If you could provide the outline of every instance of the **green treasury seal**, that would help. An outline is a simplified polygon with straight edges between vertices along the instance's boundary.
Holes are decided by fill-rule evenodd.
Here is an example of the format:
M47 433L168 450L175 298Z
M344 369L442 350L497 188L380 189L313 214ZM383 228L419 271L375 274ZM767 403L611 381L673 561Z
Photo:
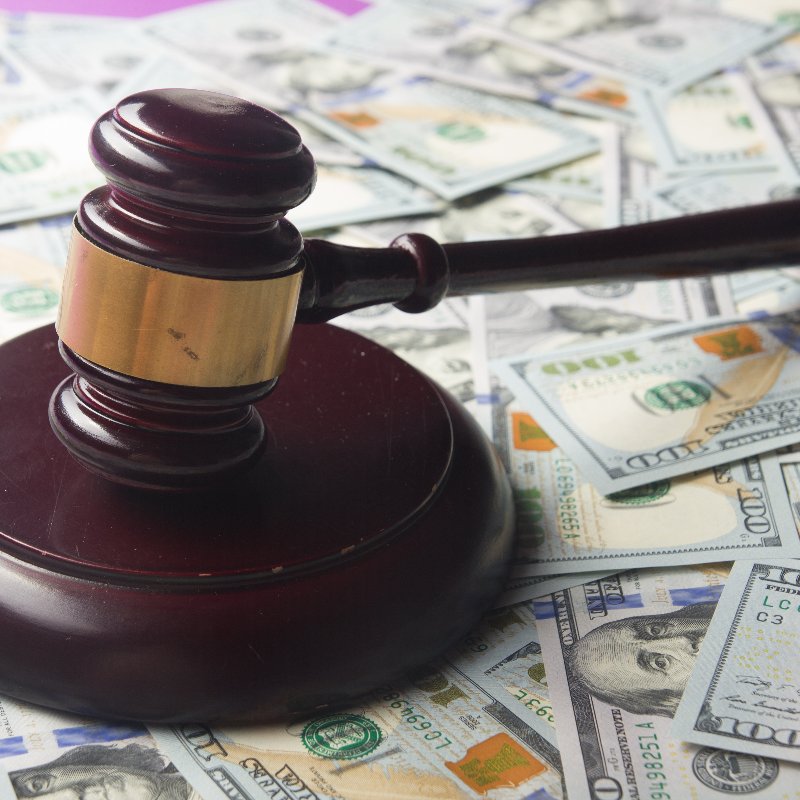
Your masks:
M653 387L647 390L644 395L645 402L654 409L668 411L676 411L696 407L708 402L712 392L707 387L692 381L676 380Z
M607 500L620 504L634 506L646 505L654 503L668 494L670 490L671 485L669 480L663 480L616 492L607 496Z
M23 287L6 292L0 299L0 305L4 310L21 315L36 315L55 308L59 300L58 293L46 287Z
M374 722L364 716L344 713L324 717L309 723L304 727L301 735L304 746L313 754L330 759L356 759L370 754L378 747L383 737L382 732Z

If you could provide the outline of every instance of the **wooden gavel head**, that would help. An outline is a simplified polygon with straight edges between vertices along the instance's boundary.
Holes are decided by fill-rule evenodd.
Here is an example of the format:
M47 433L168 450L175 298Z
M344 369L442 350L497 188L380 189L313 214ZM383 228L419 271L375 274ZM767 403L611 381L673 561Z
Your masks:
M265 442L263 422L250 405L272 391L286 359L302 278L302 237L283 215L307 197L315 182L315 163L294 129L267 109L230 97L188 89L134 93L98 120L91 133L91 156L109 183L85 196L76 215L57 327L63 357L76 375L57 388L49 408L53 429L72 454L88 468L119 482L154 488L187 488L235 474L257 459Z

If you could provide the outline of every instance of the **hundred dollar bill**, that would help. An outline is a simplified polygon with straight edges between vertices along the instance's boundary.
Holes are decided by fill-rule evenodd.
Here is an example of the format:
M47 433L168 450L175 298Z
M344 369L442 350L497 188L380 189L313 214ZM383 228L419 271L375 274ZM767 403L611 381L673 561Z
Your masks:
M776 132L764 108L746 77L741 73L729 71L688 87L668 97L646 92L636 92L634 97L640 120L654 142L660 167L667 173L750 168L774 168L798 177L796 170L783 142Z
M210 66L230 72L235 69L238 61L262 54L268 56L299 42L318 42L335 30L336 25L348 17L347 3L321 2L314 0L287 0L279 4L270 3L269 14L265 14L263 0L225 0L227 2L188 6L149 16L143 22L144 29L152 35L198 57Z
M800 441L800 420L796 411L800 389L800 360L796 344L800 330L791 316L778 316L757 320L716 320L662 328L646 335L608 341L570 352L496 360L493 369L544 429L575 462L592 485L603 495L717 466Z
M382 65L358 59L322 47L312 48L303 43L270 55L258 54L235 70L227 69L224 73L247 85L268 105L275 108L292 110L334 101L342 95L355 91L369 91L381 77L390 71Z
M725 569L706 567L632 571L557 593L535 604L537 623L561 753L570 800L692 798L696 800L718 800L723 796L745 794L755 800L797 799L800 769L793 764L750 753L733 753L717 746L698 746L680 742L669 732L672 718L698 656L725 579Z
M486 356L493 359L572 348L595 343L599 337L606 339L649 330L681 320L700 320L719 315L730 315L734 308L729 285L725 278L704 278L642 283L623 281L592 285L553 288L492 295L473 299L473 305L480 305L481 336L486 342ZM558 232L555 224L548 232Z
M196 723L171 727L150 725L149 731L159 748L172 762L181 773L190 775L203 800L321 800L333 799L330 795L313 793L287 766L273 774L265 771L249 769L245 763L238 764L224 759L228 752L207 725Z
M324 712L310 719L267 726L225 727L183 726L154 730L158 742L180 763L176 751L182 748L185 758L209 772L218 771L223 775L233 764L245 770L263 791L253 799L281 797L296 800L373 800L377 798L426 797L456 800L481 797L514 800L523 797L559 800L563 797L560 761L557 750L513 711L514 699L502 689L493 697L455 666L443 664L419 670L408 684L383 687L359 707L337 712Z
M800 669L796 658L800 642L800 561L787 559L738 561L734 565L673 721L672 735L693 743L800 763Z
M193 6L151 17L146 23L146 30L160 41L178 49L229 79L248 85L269 107L285 109L295 105L305 105L313 98L360 86L368 86L372 79L383 70L317 46L347 17L346 11L314 0L286 0L270 4L266 15L263 0L228 0L228 2Z
M72 211L86 192L104 182L102 176L92 165L87 152L87 141L91 127L98 114L98 104L94 95L83 93L73 94L65 93L23 103L5 104L0 111L0 224Z
M613 80L597 77L556 63L532 52L518 42L505 40L503 32L475 21L462 13L429 4L413 4L413 10L404 5L376 4L354 16L328 39L327 44L343 53L352 54L393 67L414 63L416 73L494 93L535 100L552 107L612 119L630 118L629 102L624 87Z
M67 249L67 240L71 226L71 217L56 217L43 221L19 224L0 229L0 342L39 326L55 321Z
M727 171L694 175L663 183L652 190L655 197L675 211L675 215L699 213L741 206L752 203L764 203L792 198L800 193L800 178L791 174L783 174L776 170L750 170L741 172Z
M22 36L10 37L9 48L39 76L52 92L72 91L88 86L102 94L118 94L116 87L123 80L130 70L135 69L147 58L155 47L133 23L110 25L100 35L96 30L88 29L61 30L56 32L46 30L32 31Z
M391 76L374 82L368 90L362 89L314 106L314 112L298 112L300 116L308 115L308 122L349 145L382 166L396 171L447 199L452 199L584 156L600 148L596 138L566 121L557 113L518 99L501 97L428 79Z
M194 783L195 775L190 776L175 767L142 725L119 722L104 722L55 712L0 696L0 799L7 800L40 797L74 797L116 800L135 797L139 800L200 800L201 795Z
M430 212L439 207L440 203L436 198L408 181L387 171L374 168L318 165L315 190L307 200L287 214L287 218L303 232L342 225L409 214Z
M676 479L667 479L603 497L582 475L576 464L564 454L528 413L513 405L496 409L494 438L510 467L510 476L517 508L519 543L515 556L514 577L559 572L620 569L671 564L705 563L711 560L743 558L800 557L800 539L777 457L767 453Z
M605 75L631 85L643 86L663 92L674 92L788 36L794 28L787 24L769 24L697 9L672 10L659 17L649 13L615 13L613 4L587 4L567 3L562 0L524 0L509 12L498 17L497 23L531 48L552 59L595 74Z

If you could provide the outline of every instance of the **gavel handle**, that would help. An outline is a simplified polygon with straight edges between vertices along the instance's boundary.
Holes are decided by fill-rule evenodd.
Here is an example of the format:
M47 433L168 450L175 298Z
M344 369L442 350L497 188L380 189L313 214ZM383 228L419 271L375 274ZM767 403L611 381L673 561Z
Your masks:
M368 305L391 303L408 312L429 310L444 297L608 281L681 278L780 265L800 264L800 198L773 203L725 210L617 228L535 238L441 244L426 235L410 233L397 238L388 248L355 248L314 239L306 240L304 253L306 268L297 316L298 322L319 322Z

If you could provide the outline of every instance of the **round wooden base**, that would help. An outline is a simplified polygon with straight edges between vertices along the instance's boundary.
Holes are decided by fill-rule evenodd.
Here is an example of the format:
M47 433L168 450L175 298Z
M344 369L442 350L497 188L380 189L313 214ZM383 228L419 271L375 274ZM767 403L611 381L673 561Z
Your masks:
M296 327L288 366L274 393L257 405L269 431L266 453L248 475L212 491L182 494L151 493L108 482L82 468L57 441L46 418L49 396L67 374L52 327L39 329L0 346L0 667L0 692L33 702L88 715L160 722L265 719L341 704L435 657L469 629L502 586L513 540L513 504L504 471L481 431L462 407L418 372L386 350L352 333L322 325Z

